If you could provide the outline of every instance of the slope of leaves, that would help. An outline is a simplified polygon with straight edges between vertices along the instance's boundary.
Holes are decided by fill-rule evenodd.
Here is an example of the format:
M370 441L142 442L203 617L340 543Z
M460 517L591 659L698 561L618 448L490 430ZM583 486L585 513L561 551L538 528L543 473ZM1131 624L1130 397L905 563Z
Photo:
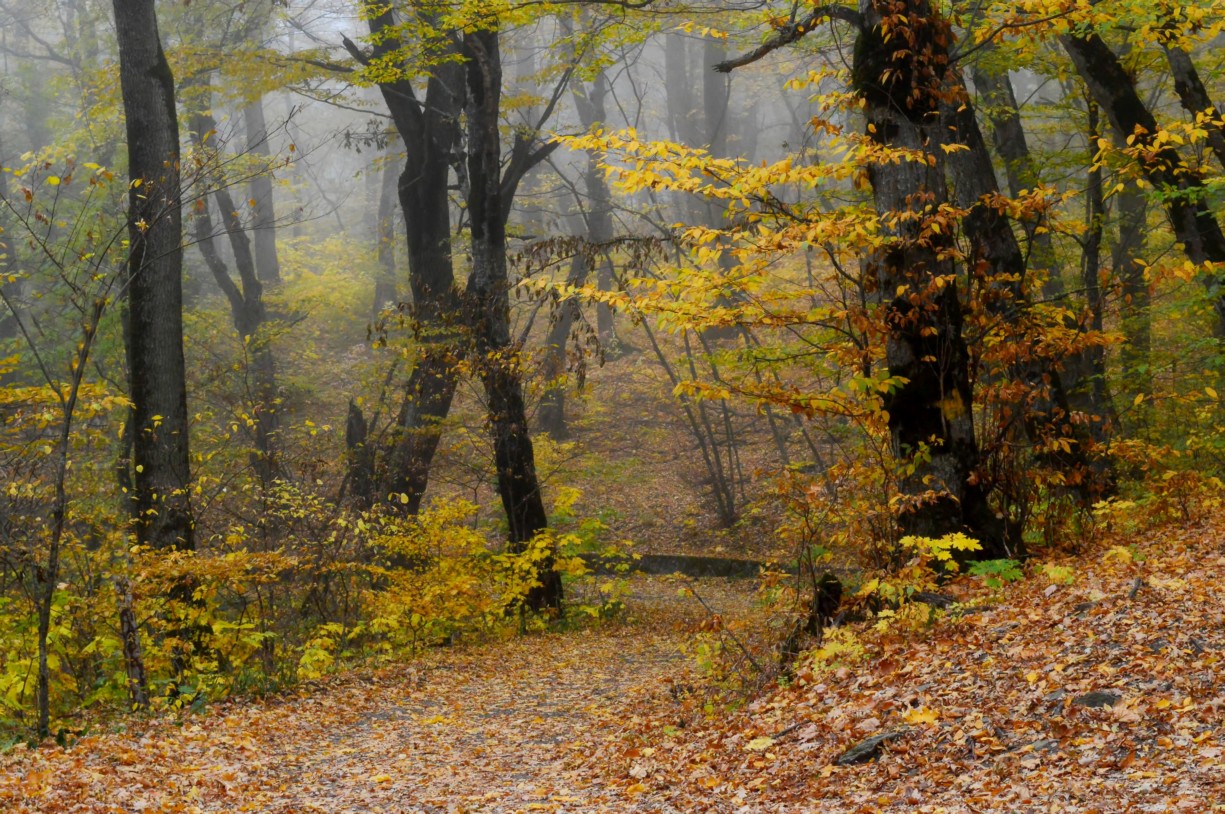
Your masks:
M962 584L966 610L940 623L923 638L861 634L867 657L858 664L810 665L800 669L796 682L754 702L747 710L676 738L646 737L617 753L624 774L620 785L642 810L781 811L785 810L858 811L1134 811L1213 810L1225 796L1221 719L1225 701L1221 664L1225 641L1225 599L1218 580L1225 558L1220 518L1207 526L1167 530L1152 538L1095 550L1055 572L1056 580L1038 576L1010 589L1002 600ZM898 732L875 762L839 767L838 757L868 736Z

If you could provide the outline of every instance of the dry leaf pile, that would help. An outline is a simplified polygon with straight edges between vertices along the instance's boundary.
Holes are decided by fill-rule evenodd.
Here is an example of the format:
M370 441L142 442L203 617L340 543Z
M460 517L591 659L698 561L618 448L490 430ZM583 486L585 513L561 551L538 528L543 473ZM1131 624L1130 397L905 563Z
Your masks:
M1035 576L993 598L963 579L965 615L941 622L927 634L871 637L868 660L852 666L801 669L797 682L752 702L745 711L669 737L652 733L621 749L622 787L635 810L650 811L1160 812L1225 810L1225 663L1225 547L1220 520L1210 526L1169 531L1127 548L1100 549L1071 563L1075 580L1070 586ZM839 766L849 747L881 739L868 762Z

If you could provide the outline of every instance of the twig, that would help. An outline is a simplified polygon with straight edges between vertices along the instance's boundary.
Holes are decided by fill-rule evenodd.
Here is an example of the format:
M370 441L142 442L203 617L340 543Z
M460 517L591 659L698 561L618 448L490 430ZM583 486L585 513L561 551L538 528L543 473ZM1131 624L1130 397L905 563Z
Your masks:
M759 674L764 674L764 672L759 664L748 649L731 631L726 628L721 629L741 651L750 663ZM691 579L687 583L687 587L693 597L713 616L720 616L696 591L693 586Z

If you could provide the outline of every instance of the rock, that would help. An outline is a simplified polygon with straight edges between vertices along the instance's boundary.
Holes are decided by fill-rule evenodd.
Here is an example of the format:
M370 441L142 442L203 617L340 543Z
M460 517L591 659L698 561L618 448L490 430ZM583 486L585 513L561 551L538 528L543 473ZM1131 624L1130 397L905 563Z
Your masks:
M907 729L900 729L876 734L861 741L844 752L835 760L835 764L841 766L851 765L871 761L878 757L882 746L886 743L901 737L910 731Z
M1092 708L1097 708L1110 707L1119 702L1123 698L1119 694L1107 691L1096 690L1080 695L1073 699L1072 704Z

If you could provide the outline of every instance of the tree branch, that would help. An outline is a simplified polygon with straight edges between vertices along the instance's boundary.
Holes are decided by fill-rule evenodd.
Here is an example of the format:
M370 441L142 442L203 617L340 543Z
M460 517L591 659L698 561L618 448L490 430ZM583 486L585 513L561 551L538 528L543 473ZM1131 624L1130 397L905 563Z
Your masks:
M779 28L776 34L754 50L735 58L713 65L715 72L726 73L757 61L776 50L797 41L807 34L826 18L842 20L851 24L858 28L862 28L863 22L861 15L855 10L845 6L831 4L818 7L801 20Z

